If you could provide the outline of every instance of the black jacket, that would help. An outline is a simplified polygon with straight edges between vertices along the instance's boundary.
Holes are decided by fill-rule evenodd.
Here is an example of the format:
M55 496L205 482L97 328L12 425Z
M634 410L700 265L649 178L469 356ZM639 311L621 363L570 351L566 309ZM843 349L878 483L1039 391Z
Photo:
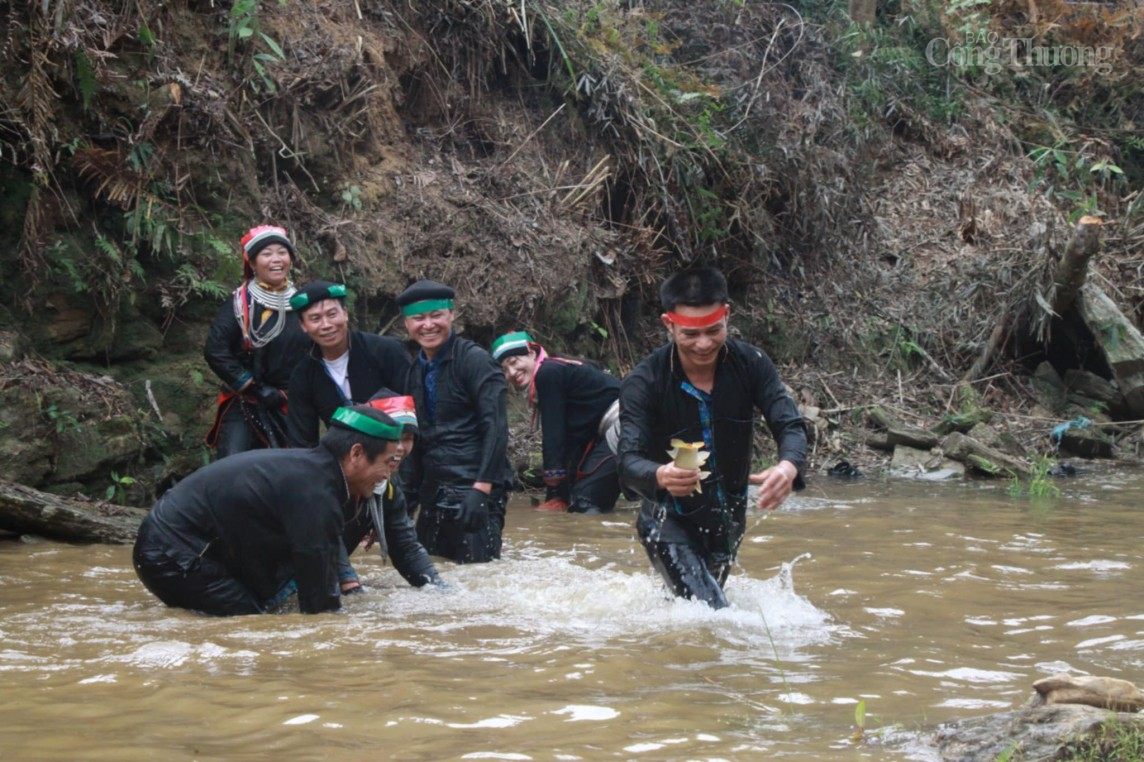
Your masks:
M384 551L392 560L395 569L412 586L421 587L428 583L438 584L441 580L438 572L424 547L417 538L414 525L408 513L403 493L390 482L382 496L375 496L370 499L381 499L384 528L379 533L378 543L384 542ZM343 538L347 553L352 553L365 535L375 528L365 501L358 514L346 523Z
M620 381L609 374L588 365L566 363L555 358L542 363L535 376L536 403L541 422L543 466L545 470L575 468L588 445L597 438L600 419L619 395Z
M340 608L340 596L337 571L344 521L354 502L348 492L339 462L325 446L309 449L269 449L235 454L199 469L167 491L144 519L166 543L166 554L184 569L192 569L203 554L218 560L260 600L270 600L291 578L297 582L300 610L307 614Z
M731 495L745 494L751 467L753 422L756 410L761 411L778 446L778 460L789 460L800 470L794 486L801 490L807 450L807 438L804 422L768 356L761 349L729 337L716 367L713 391L715 457L719 468L714 477L722 480L724 490ZM661 496L654 473L659 466L669 462L670 439L677 438L687 442L703 441L698 401L681 389L680 383L686 379L673 343L660 347L638 365L622 383L620 397L621 432L618 455L621 483L653 503ZM713 496L705 481L703 493L678 499L683 513L702 507Z
M278 336L264 347L247 350L243 348L242 330L235 316L232 298L227 300L219 309L209 331L204 348L204 359L223 383L224 391L236 391L252 378L258 383L268 384L285 391L289 384L292 372L305 356L312 343L300 326L298 316L292 311L285 312L286 326ZM270 320L277 319L276 313Z
M403 463L401 480L410 503L415 501L424 483L467 485L479 480L503 487L512 481L508 463L507 388L502 369L483 348L454 334L443 349L436 384L435 420L431 421L426 407L422 373L419 360L413 360L402 388L415 399L418 420L419 442L412 456Z
M410 356L404 345L396 339L352 329L349 334L349 359L347 373L353 400L346 400L329 375L324 365L320 348L311 342L310 350L298 365L290 379L288 397L287 437L291 447L313 447L319 441L319 422L328 423L337 408L345 405L366 403L382 386L403 394L404 382L410 363Z

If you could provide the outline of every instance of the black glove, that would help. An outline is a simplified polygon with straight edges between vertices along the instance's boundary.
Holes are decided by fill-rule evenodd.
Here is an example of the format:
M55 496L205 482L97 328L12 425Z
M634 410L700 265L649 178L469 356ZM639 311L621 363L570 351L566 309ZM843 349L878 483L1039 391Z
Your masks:
M471 489L465 494L461 504L457 519L465 525L467 531L471 532L476 531L487 523L489 516L488 495L478 489Z
M262 407L268 410L277 410L281 408L285 401L285 394L279 389L272 386L263 384L259 385L255 393L259 403Z

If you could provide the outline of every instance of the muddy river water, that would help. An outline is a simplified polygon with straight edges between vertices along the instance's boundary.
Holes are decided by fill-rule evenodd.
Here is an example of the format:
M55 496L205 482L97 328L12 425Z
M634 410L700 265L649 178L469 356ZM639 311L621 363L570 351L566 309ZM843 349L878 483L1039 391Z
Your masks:
M504 559L484 566L440 565L452 590L414 590L372 551L353 556L371 592L350 598L340 615L290 614L217 620L163 607L137 583L127 547L69 545L30 538L0 541L0 760L288 760L467 759L546 760L645 759L934 760L929 731L939 722L1017 708L1030 696L1034 680L1061 670L1115 676L1144 684L1144 474L1115 472L1062 481L1058 498L1011 497L1006 483L818 479L774 514L753 514L723 612L667 597L634 538L630 505L605 518L536 513L523 498L510 504ZM866 741L854 741L857 703L864 702Z

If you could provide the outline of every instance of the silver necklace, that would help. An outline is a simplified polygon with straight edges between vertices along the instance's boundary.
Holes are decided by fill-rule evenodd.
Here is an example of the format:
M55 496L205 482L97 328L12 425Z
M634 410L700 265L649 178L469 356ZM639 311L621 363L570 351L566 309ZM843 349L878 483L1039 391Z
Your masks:
M252 279L248 282L246 290L250 295L252 305L259 304L278 313L275 321L263 321L263 326L270 322L264 333L248 323L242 288L236 289L233 295L234 315L242 328L244 340L255 348L260 348L268 344L285 330L286 313L291 310L289 300L296 292L294 285L288 280L286 288L281 291L269 291L260 286L256 280Z

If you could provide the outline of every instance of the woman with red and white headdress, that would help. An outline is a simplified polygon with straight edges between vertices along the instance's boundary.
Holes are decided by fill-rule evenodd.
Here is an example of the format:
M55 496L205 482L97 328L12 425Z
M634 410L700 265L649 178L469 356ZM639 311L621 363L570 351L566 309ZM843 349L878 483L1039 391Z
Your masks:
M218 459L254 448L285 446L286 389L293 369L305 355L311 342L302 330L289 302L296 291L289 275L296 259L296 251L285 230L279 226L261 225L250 229L241 240L244 275L243 282L220 308L211 326L203 351L207 363L222 382L214 424L206 437L207 446L216 447Z

